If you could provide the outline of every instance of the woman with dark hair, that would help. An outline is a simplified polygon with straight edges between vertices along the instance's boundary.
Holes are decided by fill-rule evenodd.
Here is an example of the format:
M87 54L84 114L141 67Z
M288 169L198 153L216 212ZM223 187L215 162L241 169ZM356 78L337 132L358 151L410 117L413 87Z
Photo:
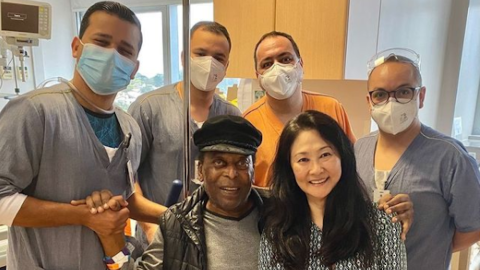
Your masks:
M356 163L352 144L340 127L331 117L316 111L306 111L288 122L280 137L276 156L272 169L272 198L266 210L265 228L262 237L259 260L259 269L337 269L406 269L406 253L404 243L400 240L401 224L389 222L391 218L385 212L378 210L370 200L356 171Z

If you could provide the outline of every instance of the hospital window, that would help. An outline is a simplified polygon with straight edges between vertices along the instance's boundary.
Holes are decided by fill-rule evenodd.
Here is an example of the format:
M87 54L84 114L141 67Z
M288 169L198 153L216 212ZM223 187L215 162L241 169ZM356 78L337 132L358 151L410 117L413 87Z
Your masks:
M455 119L453 125L453 134L457 139L461 139L470 153L480 162L480 61L480 31L478 27L480 20L480 0L472 0L469 3L462 54L460 73L457 92L457 99L455 111ZM480 241L472 246L469 253L470 263L469 269L480 269ZM468 258L468 254L463 256Z
M164 6L144 7L132 7L132 9L137 15L142 25L143 43L139 57L140 67L135 77L126 90L119 93L115 101L116 105L126 110L136 99L140 95L156 89L162 86L183 80L183 68L181 63L182 41L182 5L162 5ZM200 21L213 21L213 3L209 3L204 3L192 4L190 11L191 26ZM217 87L225 94L228 87L234 84L238 85L239 79L226 79ZM76 12L77 29L79 29L84 12Z

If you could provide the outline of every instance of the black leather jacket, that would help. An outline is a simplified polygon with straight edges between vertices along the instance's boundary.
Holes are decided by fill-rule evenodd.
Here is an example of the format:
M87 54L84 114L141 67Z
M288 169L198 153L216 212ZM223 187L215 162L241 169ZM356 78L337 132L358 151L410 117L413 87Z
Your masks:
M203 213L208 197L202 185L188 199L169 208L160 218L160 226L164 241L164 248L163 269L167 270L206 270L207 264L205 235L203 221ZM261 196L256 190L252 188L251 197L261 213L263 209L263 201ZM259 220L259 232L260 234L263 226Z

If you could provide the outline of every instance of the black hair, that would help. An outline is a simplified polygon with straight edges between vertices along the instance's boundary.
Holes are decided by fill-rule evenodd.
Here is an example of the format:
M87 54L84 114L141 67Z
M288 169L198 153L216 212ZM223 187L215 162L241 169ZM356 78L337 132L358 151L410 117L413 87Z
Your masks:
M309 205L305 194L297 184L291 164L291 151L293 143L301 132L311 130L317 131L322 138L335 150L341 161L341 177L326 199L322 231L321 248L314 256L318 256L323 264L331 268L339 261L354 256L358 253L365 259L362 263L364 268L372 265L373 261L374 244L372 242L374 229L369 219L374 207L369 200L364 186L356 171L356 162L352 143L337 122L327 115L316 111L306 111L288 122L281 134L272 168L272 198L266 209L266 220L264 232L268 242L272 245L274 256L272 264L280 263L287 269L305 269L309 259L310 232L312 224Z
M229 46L229 51L231 51L232 46L230 36L225 26L217 22L207 21L201 21L197 23L191 28L190 34L192 38L195 31L199 29L201 29L218 35L222 35L227 39Z
M254 50L254 58L255 70L257 70L257 55L256 57L257 50L261 42L268 38L272 38L274 37L281 36L287 38L291 43L296 55L300 60L301 58L301 57L298 45L297 45L292 36L286 33L277 31L271 31L271 32L264 34L257 43Z
M114 15L121 19L131 23L138 27L140 34L140 38L138 52L141 49L143 41L143 36L141 30L141 24L134 12L130 9L124 5L117 2L109 1L101 1L103 2L98 2L88 8L83 17L81 23L79 33L79 38L81 39L89 25L90 21L90 18L92 14L98 11L102 11L107 13L111 15Z

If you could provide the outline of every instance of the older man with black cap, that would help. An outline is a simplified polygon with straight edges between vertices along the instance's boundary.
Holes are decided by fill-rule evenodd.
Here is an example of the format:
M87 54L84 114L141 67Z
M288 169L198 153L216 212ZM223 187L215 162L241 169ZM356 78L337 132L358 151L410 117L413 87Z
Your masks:
M184 201L168 209L160 218L160 225L153 241L144 254L136 269L246 269L258 269L257 262L260 237L259 225L260 213L263 203L262 199L258 192L252 188L252 184L254 169L253 163L254 155L262 140L262 135L250 122L239 116L224 115L208 119L201 128L194 133L194 142L198 147L200 151L198 168L200 179L204 183L192 195ZM110 243L103 242L106 255L115 254L124 246L122 234L111 239ZM134 264L131 260L117 269L134 269Z

